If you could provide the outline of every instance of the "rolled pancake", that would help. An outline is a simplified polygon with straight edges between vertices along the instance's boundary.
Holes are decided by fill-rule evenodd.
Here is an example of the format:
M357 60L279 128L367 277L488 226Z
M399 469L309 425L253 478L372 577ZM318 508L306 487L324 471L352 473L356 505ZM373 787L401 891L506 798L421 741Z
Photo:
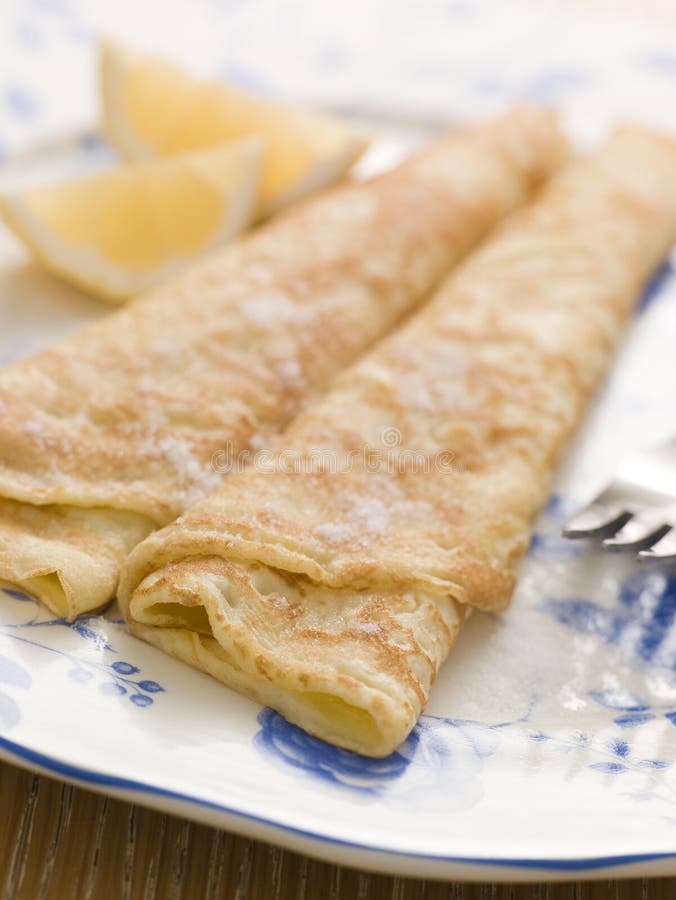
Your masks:
M126 308L42 353L0 373L0 576L38 595L56 614L71 617L104 604L115 592L121 561L142 537L173 519L221 480L211 458L224 448L233 455L281 430L308 401L325 389L327 382L429 294L451 268L498 220L519 204L561 162L565 144L550 114L524 107L487 124L451 134L427 147L399 168L364 184L341 187L289 213Z
M676 142L638 129L625 127L592 156L571 165L553 179L533 205L513 217L448 280L426 308L339 378L327 396L293 422L274 452L226 482L171 525L148 538L133 551L121 577L119 597L131 632L281 713L292 722L333 743L374 757L388 754L406 737L425 705L433 681L469 609L500 610L507 606L530 534L531 518L547 497L556 457L582 414L585 402L609 363L613 347L645 281L676 240Z

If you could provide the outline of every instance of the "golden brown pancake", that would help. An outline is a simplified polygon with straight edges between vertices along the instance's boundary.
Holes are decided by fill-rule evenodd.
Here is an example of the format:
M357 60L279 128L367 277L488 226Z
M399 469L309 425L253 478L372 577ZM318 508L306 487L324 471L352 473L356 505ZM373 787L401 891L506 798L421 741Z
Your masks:
M291 425L270 457L233 476L176 521L137 546L123 571L119 596L131 632L281 713L292 722L333 743L374 757L388 754L408 735L428 698L431 687L469 609L502 610L508 604L529 538L532 518L546 499L557 457L582 415L586 401L608 366L616 341L645 282L676 240L676 142L637 128L619 130L598 152L565 168L530 207L520 212L448 279L425 309L335 381L332 390Z
M427 296L459 259L554 170L564 154L564 141L549 113L521 108L488 124L454 133L428 146L399 168L364 184L340 187L278 219L119 312L51 348L0 373L0 577L36 593L56 614L71 617L104 604L114 594L122 559L143 536L175 518L223 479L212 465L212 455L225 447L233 454L278 432L342 370Z

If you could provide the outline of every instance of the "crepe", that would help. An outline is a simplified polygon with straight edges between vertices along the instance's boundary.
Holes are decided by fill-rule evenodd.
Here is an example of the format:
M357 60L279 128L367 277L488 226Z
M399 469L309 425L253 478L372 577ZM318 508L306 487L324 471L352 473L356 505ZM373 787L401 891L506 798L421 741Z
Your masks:
M470 609L503 610L508 603L529 537L531 518L546 499L557 456L609 362L614 345L643 284L676 239L676 142L630 126L617 132L597 153L564 169L532 206L519 213L447 280L428 306L337 380L329 393L291 425L273 453L264 454L169 526L149 537L133 551L121 577L119 598L130 629L136 635L283 714L290 721L331 743L372 756L388 755L408 734L428 699L431 685Z
M426 296L448 271L499 219L518 205L561 161L565 145L551 114L525 107L489 123L441 138L395 170L366 183L339 188L295 210L128 307L38 355L0 373L0 576L33 592L56 613L69 618L104 604L115 592L121 560L142 537L176 517L224 477L217 461L277 432L341 370Z

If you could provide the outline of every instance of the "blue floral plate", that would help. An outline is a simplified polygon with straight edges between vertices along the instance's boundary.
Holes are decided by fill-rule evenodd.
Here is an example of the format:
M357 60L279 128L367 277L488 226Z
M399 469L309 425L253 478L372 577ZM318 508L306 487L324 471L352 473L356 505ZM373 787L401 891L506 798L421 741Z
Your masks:
M424 877L509 880L676 874L676 571L656 569L560 539L560 526L570 512L598 488L622 453L667 437L676 427L664 412L672 410L676 337L676 268L668 263L646 291L615 366L560 470L555 493L539 520L511 609L501 616L473 615L435 686L428 709L409 739L389 759L373 761L326 745L202 675L129 636L115 609L71 623L52 618L33 599L8 587L0 590L0 755L10 761L99 791L353 866ZM0 366L46 345L79 325L106 313L109 309L30 265L10 236L0 232L0 310L10 323L0 331ZM76 148L97 165L106 152L93 137Z

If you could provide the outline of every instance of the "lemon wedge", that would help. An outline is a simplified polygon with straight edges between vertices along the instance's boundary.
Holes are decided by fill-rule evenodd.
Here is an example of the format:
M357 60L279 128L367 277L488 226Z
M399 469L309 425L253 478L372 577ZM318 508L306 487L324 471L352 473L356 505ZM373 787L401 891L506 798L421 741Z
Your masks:
M262 149L259 141L247 140L220 147L142 163L126 165L74 180L0 197L0 215L19 238L23 240L44 265L78 285L116 302L158 283L187 262L226 242L250 223L255 211L261 172Z
M125 158L140 159L205 147L249 136L261 137L265 149L259 211L261 216L270 214L340 177L364 150L366 142L344 123L332 117L267 101L235 89L223 83L199 81L170 63L105 42L101 46L100 75L104 128L111 142Z

